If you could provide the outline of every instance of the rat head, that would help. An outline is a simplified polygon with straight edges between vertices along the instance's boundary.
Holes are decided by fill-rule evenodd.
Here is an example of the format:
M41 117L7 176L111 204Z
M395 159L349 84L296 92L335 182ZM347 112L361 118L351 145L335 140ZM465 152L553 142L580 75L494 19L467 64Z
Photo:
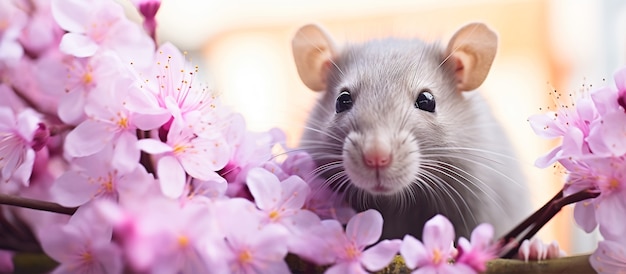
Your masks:
M466 26L457 31L445 49L436 44L429 44L419 40L403 40L391 39L371 41L362 44L346 46L340 51L326 32L316 25L307 25L299 29L292 42L294 56L298 72L304 84L312 90L324 92L310 118L301 145L312 154L330 181L343 185L347 184L373 195L390 195L401 193L412 185L431 182L440 170L432 167L437 164L455 172L449 165L453 165L441 148L462 146L476 136L468 136L464 129L470 127L477 114L464 92L474 90L484 81L495 56L497 41L496 35L483 24L475 23Z

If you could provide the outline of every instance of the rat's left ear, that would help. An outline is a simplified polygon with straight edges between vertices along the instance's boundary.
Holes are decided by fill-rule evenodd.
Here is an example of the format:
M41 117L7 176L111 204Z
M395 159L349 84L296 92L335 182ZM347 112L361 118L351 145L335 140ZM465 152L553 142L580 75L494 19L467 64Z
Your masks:
M473 90L482 84L486 77L493 62L497 49L497 35L485 25L481 23L471 23L458 30L453 36L449 42L446 53L449 57L448 62L454 62L455 74L457 81L457 87L459 91L468 91Z

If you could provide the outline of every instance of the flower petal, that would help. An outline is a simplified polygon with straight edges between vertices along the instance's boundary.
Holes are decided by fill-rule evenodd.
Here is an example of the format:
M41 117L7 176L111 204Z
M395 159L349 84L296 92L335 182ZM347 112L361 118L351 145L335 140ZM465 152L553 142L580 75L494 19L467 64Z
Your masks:
M276 206L281 197L282 189L279 181L273 174L266 170L261 168L254 168L249 171L246 179L248 187L258 207L263 210L270 210Z
M78 57L89 57L94 55L98 49L99 45L95 43L92 39L84 35L75 33L66 33L62 38L59 47L60 51L64 53Z
M445 251L449 251L454 241L455 233L454 228L452 224L447 218L442 215L438 214L425 223L423 234L423 242L425 246L429 249L433 249L435 248L443 252ZM447 258L448 254L441 254L443 256Z
M169 156L163 156L159 161L157 165L157 172L159 179L162 193L166 196L172 198L176 198L180 197L183 193L185 185L185 173L182 167L176 158Z
M382 241L375 245L369 248L362 253L361 262L366 269L370 271L377 271L381 270L388 265L393 259L398 252L402 244L402 240L396 239L394 240L386 240Z
M78 0L53 0L51 3L51 9L53 17L59 26L65 30L71 32L85 32L85 28L88 24L89 20L92 15L91 11L93 7L92 4L86 1Z
M382 233L383 221L382 215L377 211L373 209L369 209L354 216L348 223L346 229L346 236L358 246L362 248L369 245L373 244L378 241Z
M159 154L163 153L170 152L173 150L170 146L158 140L154 139L142 139L137 141L137 146L139 149L151 154Z
M101 150L109 143L115 132L108 131L102 123L92 120L86 120L68 134L65 141L65 150L70 157L82 157L91 155Z
M428 253L424 245L418 240L414 237L410 235L406 235L403 239L400 249L400 254L404 259L406 266L410 269L414 269L422 263L423 261L428 260Z

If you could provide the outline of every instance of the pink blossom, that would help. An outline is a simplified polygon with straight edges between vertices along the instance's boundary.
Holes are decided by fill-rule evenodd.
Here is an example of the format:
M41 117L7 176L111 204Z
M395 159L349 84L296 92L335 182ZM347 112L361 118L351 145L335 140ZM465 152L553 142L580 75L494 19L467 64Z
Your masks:
M159 273L209 273L209 266L218 273L221 255L212 250L225 248L217 242L222 238L212 216L213 212L207 205L190 203L184 206L173 200L156 196L152 196L140 200L130 201L120 207L108 201L99 201L96 206L100 215L110 222L113 226L116 243L120 245L131 269L136 272Z
M405 261L407 267L415 270L411 273L473 273L476 271L464 264L452 264L450 260L454 259L455 252L453 245L455 234L452 224L448 219L441 215L437 215L426 222L423 232L423 243L410 235L406 235L403 240L400 252Z
M144 21L143 25L145 30L149 33L152 38L156 41L155 37L156 27L157 27L156 16L161 4L161 0L132 0L133 3L144 17Z
M156 183L153 177L145 171L145 168L136 162L128 165L120 164L116 165L112 160L114 152L112 145L109 145L100 152L87 157L80 158L73 160L75 168L66 172L57 179L50 189L51 194L56 202L64 206L71 207L79 206L93 199L105 198L115 201L127 199L133 199L135 194L145 192L151 185Z
M160 181L163 193L169 197L176 198L181 196L185 187L187 174L194 178L202 180L207 180L211 178L216 171L224 167L230 155L230 150L222 138L211 139L200 136L192 131L190 127L179 123L178 121L174 121L167 136L167 141L164 143L154 139L143 139L138 141L137 145L143 150L149 153L160 155L157 165L157 174Z
M48 139L39 139L35 137L45 134L46 128L41 122L40 115L31 109L27 109L20 112L16 117L11 109L4 107L0 107L0 164L1 174L0 178L5 182L15 180L16 182L25 186L29 186L29 181L35 160L35 148L42 149Z
M348 222L345 233L338 222L333 222L332 229L327 236L327 242L331 251L335 254L336 258L335 262L325 273L367 273L366 269L369 271L379 271L389 264L397 253L400 248L401 240L384 240L368 248L371 245L378 241L382 232L382 227L383 221L382 216L378 211L369 209L356 215Z
M292 176L280 182L273 174L262 168L255 168L248 171L247 184L259 209L266 213L266 222L280 223L289 227L307 225L311 222L319 221L319 218L309 211L301 209L310 190L308 186L300 177ZM300 225L299 221L305 222Z
M93 98L87 102L85 109L88 119L79 124L75 129L70 132L66 138L65 145L65 150L69 157L82 157L94 154L100 151L107 145L114 144L116 152L111 161L122 162L128 165L132 168L139 160L140 152L136 144L138 140L136 134L137 128L134 123L133 114L124 107L123 103L124 96L128 93L133 91L129 82L122 79L117 79L106 91L98 94L94 94Z
M50 1L30 1L30 9L28 12L30 15L28 23L21 33L19 40L29 55L39 57L46 52L58 46L60 40L64 33L56 23L53 18L50 5L51 5Z
M2 63L6 62L13 63L17 62L22 56L24 52L22 45L19 43L18 38L22 30L25 26L27 22L27 15L22 10L17 7L13 1L2 1L0 4L0 68L2 67Z
M86 2L79 0L53 0L51 7L54 18L61 28L69 32L62 37L59 47L62 52L78 57L91 57L99 51L112 50L125 62L132 62L142 67L148 64L152 56L154 45L150 38L136 25L125 17L122 7L114 1L98 0Z
M455 263L460 264L464 264L472 268L477 272L486 272L486 265L487 261L496 258L496 247L493 243L494 230L492 225L484 223L475 227L471 234L471 242L466 239L467 238L461 237L458 241L458 255Z
M596 250L590 257L590 262L593 268L599 273L621 274L626 273L626 244L622 236L622 240L608 240L600 241Z
M574 165L568 164L569 162L564 161L570 172L564 194L568 195L586 189L593 191L599 191L601 195L592 199L579 202L575 205L574 212L574 217L576 221L586 232L590 232L595 228L597 224L600 224L600 231L605 237L609 237L613 235L623 235L626 231L626 225L621 222L615 222L619 217L622 212L626 212L626 189L625 185L626 179L626 161L622 158L614 158L587 159Z
M284 259L288 252L287 243L284 239L290 234L283 226L271 223L266 225L262 225L263 216L250 201L240 198L234 198L221 201L217 210L219 225L225 237L226 248L222 249L221 252L225 257L228 267L229 273L290 273L287 264Z
M122 263L120 250L115 245L111 243L112 228L97 218L93 211L93 207L80 207L66 225L59 224L40 229L38 235L44 252L60 264L52 273L122 273Z
M43 91L50 95L59 97L58 116L64 122L70 124L78 124L86 119L85 106L91 102L97 102L111 96L110 91L120 79L130 79L131 72L116 54L108 52L89 58L77 58L56 53L47 54L38 60L36 73L39 84L46 87ZM129 88L125 88L123 92L128 92ZM121 99L127 96L124 94Z
M623 105L623 98L626 91L626 67L615 73L614 78L617 89L612 87L605 87L594 91L591 95L594 103L601 116L591 124L591 131L589 137L590 146L595 155L606 156L620 156L626 154L626 141L623 137L626 133L626 112Z
M561 107L555 112L550 112L546 114L537 114L528 118L529 123L537 135L546 138L552 138L563 137L562 144L556 147L547 154L540 158L534 163L539 167L545 167L549 166L558 160L570 157L579 157L591 153L586 138L590 132L589 124L597 118L597 112L591 99L587 97L582 97L575 102L576 108L569 108Z
M153 71L147 72L147 78L140 81L141 91L130 93L127 99L127 107L132 111L147 117L146 119L156 119L160 121L162 126L172 118L178 121L185 121L189 119L197 123L193 125L197 134L207 134L211 135L221 131L220 126L222 121L216 117L220 118L225 109L221 106L216 93L202 83L197 81L196 76L198 69L185 60L185 56L171 43L165 43L159 48Z

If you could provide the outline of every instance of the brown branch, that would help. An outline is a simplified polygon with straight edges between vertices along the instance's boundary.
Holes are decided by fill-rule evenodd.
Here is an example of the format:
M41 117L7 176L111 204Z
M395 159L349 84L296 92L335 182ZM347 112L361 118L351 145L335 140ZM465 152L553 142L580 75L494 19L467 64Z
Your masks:
M69 215L73 215L78 208L72 208L64 207L56 203L49 202L38 200L21 197L17 196L4 194L0 194L0 204L15 206L32 209L52 212L56 213Z
M510 250L501 250L501 258L511 258L518 252L520 243L525 240L530 239L566 205L597 197L600 193L591 189L585 189L575 193L564 197L562 189L554 197L538 210L516 227L498 241L501 247L505 249L513 242L513 246ZM529 231L520 238L517 238L525 231Z

